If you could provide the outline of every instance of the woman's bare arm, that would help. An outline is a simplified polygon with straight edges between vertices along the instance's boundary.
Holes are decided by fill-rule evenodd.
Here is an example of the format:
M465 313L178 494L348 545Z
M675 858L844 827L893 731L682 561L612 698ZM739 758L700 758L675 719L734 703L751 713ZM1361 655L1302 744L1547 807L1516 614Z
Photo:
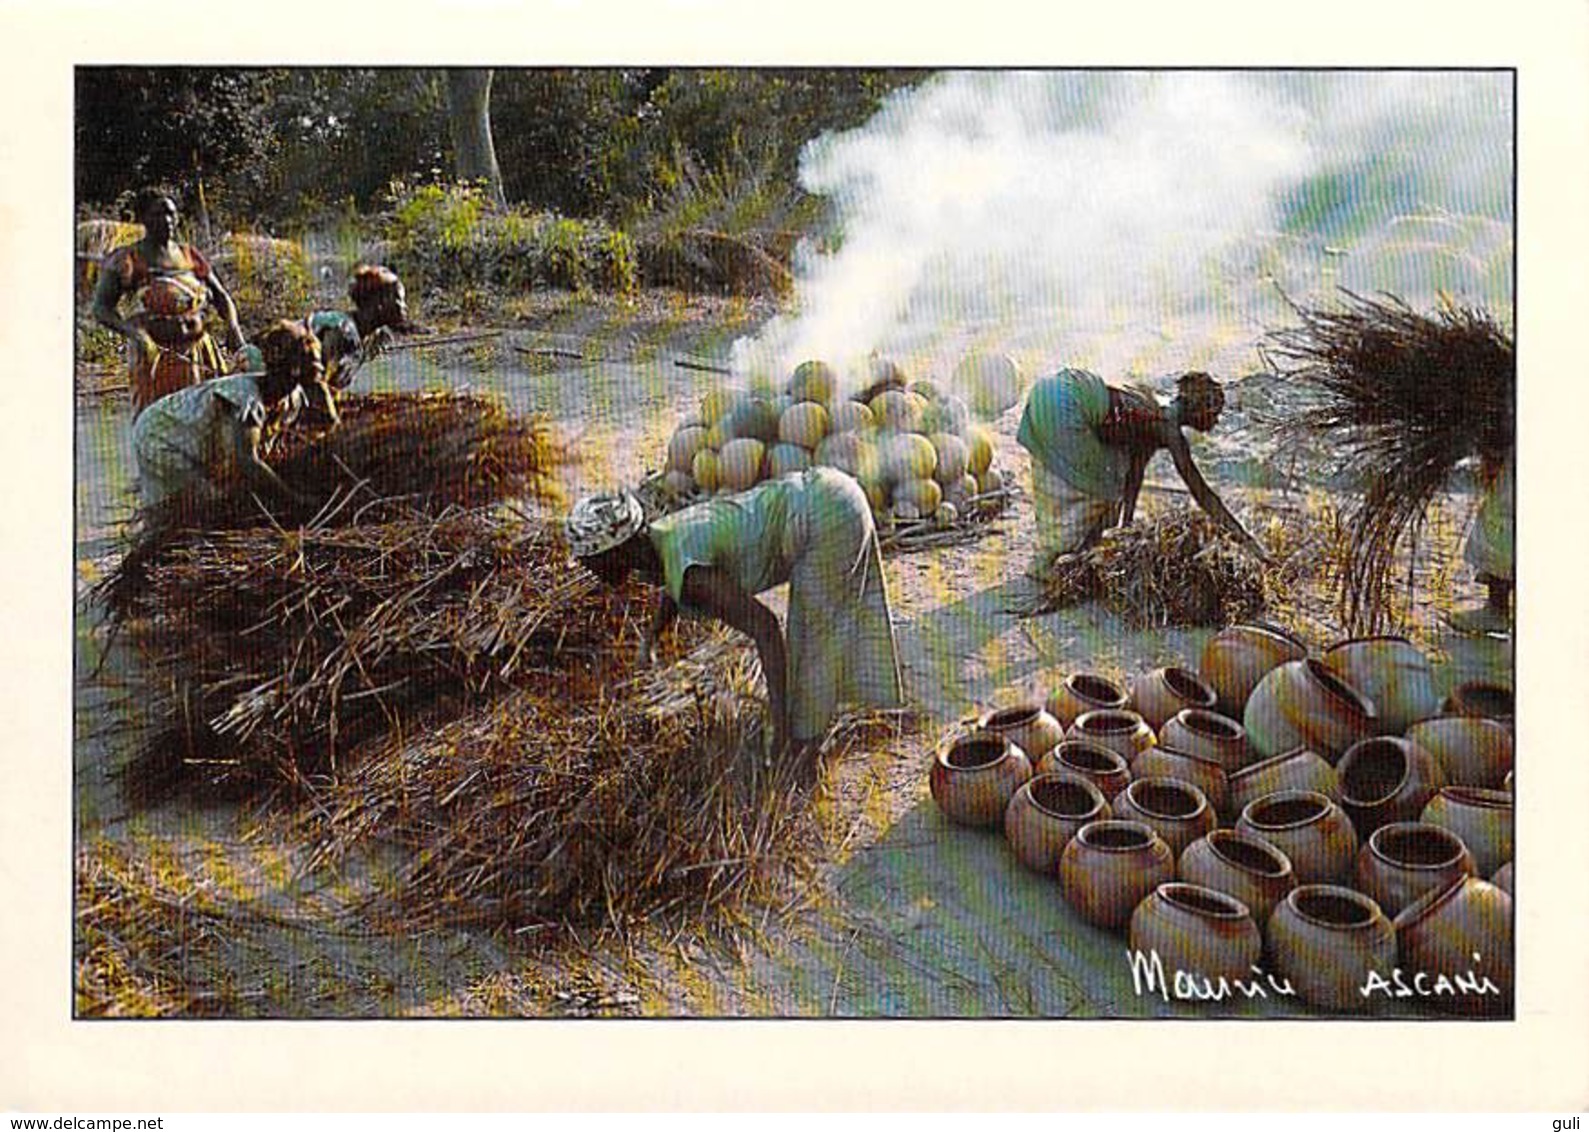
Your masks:
M1174 441L1167 445L1176 468L1198 505L1213 519L1247 547L1261 560L1267 563L1271 560L1262 545L1246 530L1202 477L1193 460L1187 443L1177 430Z
M678 606L667 592L663 589L651 623L645 631L641 643L639 653L639 663L647 666L654 663L656 646L662 635L678 616Z

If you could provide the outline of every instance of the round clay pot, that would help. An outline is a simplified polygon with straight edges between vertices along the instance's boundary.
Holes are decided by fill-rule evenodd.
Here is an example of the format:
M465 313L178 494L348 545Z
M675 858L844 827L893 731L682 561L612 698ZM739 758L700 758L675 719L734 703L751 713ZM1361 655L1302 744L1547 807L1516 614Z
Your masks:
M1460 1014L1489 1014L1505 1012L1512 999L1513 970L1512 899L1501 887L1467 875L1426 894L1403 910L1394 920L1403 979L1419 992L1420 975L1429 989L1426 1001ZM1484 986L1484 993L1464 993L1455 985L1459 976L1473 984L1487 978L1494 989ZM1436 981L1444 975L1458 993L1439 993Z
M1216 829L1191 844L1181 855L1178 866L1179 877L1188 882L1225 893L1247 905L1257 923L1266 923L1276 904L1298 884L1290 861L1282 852L1265 841L1231 829Z
M1440 764L1449 784L1495 788L1502 787L1512 768L1514 740L1511 730L1496 720L1484 717L1452 715L1423 720L1408 728L1404 736L1430 751Z
M1233 815L1239 814L1246 806L1257 799L1282 790L1304 790L1320 793L1334 800L1339 799L1339 782L1335 769L1319 755L1301 746L1288 752L1250 764L1227 775L1230 791L1229 812Z
M1509 861L1495 872L1491 878L1491 883L1505 891L1509 896L1514 895L1513 886L1513 877L1514 867L1513 862Z
M1303 1001L1330 1012L1361 1013L1375 1008L1382 996L1361 993L1372 971L1389 979L1397 961L1397 937L1392 922L1372 899L1350 889L1334 885L1308 884L1291 891L1277 906L1267 925L1266 940L1275 972L1288 981Z
M1225 893L1191 883L1171 882L1161 884L1136 907L1129 921L1129 948L1146 956L1156 954L1171 980L1177 970L1196 978L1251 978L1251 970L1261 959L1262 938L1249 907Z
M990 712L978 724L983 730L1002 735L1021 748L1034 762L1064 738L1064 728L1041 705L1030 703Z
M1009 801L1019 787L1032 776L1031 763L1021 749L1003 736L973 729L941 748L935 756L929 776L930 791L938 806L950 820L962 825L992 827L1002 822Z
M1073 774L1038 774L1022 785L1012 797L1004 818L1006 837L1018 860L1030 870L1056 876L1060 851L1083 825L1112 816L1109 804L1102 792L1088 779Z
M1169 778L1190 784L1198 788L1205 796L1217 815L1226 812L1229 801L1229 789L1226 773L1220 764L1192 753L1160 743L1141 753L1132 765L1132 773L1135 778Z
M1334 765L1353 743L1378 733L1377 716L1372 702L1315 657L1285 663L1268 672L1248 699L1243 718L1249 743L1265 758L1304 745Z
M1429 891L1447 886L1452 881L1475 872L1476 866L1471 854L1456 835L1440 827L1418 822L1398 822L1377 828L1359 850L1355 867L1355 887L1376 901L1388 915L1394 916Z
M1192 670L1177 666L1165 666L1135 677L1131 687L1131 707L1157 732L1171 718L1185 708L1213 709L1217 703L1216 692Z
M1441 699L1435 689L1433 668L1428 657L1408 640L1400 636L1380 635L1354 638L1340 642L1325 651L1321 660L1347 683L1364 694L1376 707L1380 733L1400 735L1412 724L1436 714Z
M1110 804L1114 816L1123 820L1138 821L1150 827L1165 840L1177 857L1187 846L1216 827L1218 817L1201 790L1191 784L1171 778L1134 778Z
M1432 754L1414 742L1393 736L1381 736L1361 741L1348 750L1336 768L1340 783L1340 804L1352 819L1360 837L1366 837L1381 825L1416 820L1445 781L1438 763Z
M1116 751L1130 764L1140 752L1156 743L1155 731L1135 711L1123 709L1106 709L1087 712L1078 716L1066 733L1066 738L1085 739L1098 743Z
M1455 686L1441 706L1442 713L1495 719L1503 723L1510 724L1514 717L1514 692L1512 687L1490 681L1468 681Z
M1087 740L1066 739L1045 754L1039 762L1038 769L1040 773L1070 773L1086 778L1099 788L1106 798L1111 800L1122 791L1132 778L1126 759L1115 750Z
M1172 849L1149 827L1137 821L1105 820L1084 825L1062 850L1058 871L1063 895L1082 918L1098 926L1113 929L1125 928L1138 904L1159 885L1174 879L1175 865Z
M1280 664L1302 659L1308 654L1305 646L1290 635L1271 627L1251 625L1235 625L1220 631L1206 643L1201 653L1198 669L1201 678L1216 691L1218 711L1234 719L1242 718L1248 698L1265 675Z
M1333 883L1346 877L1352 868L1358 849L1358 841L1350 820L1338 805L1320 792L1285 790L1256 799L1243 809L1236 825L1237 830L1264 841L1278 849L1290 860L1299 884Z
M1504 791L1462 786L1445 786L1423 808L1420 820L1448 829L1459 837L1472 854L1480 875L1488 876L1513 857L1514 820L1512 795Z
M1125 691L1108 679L1092 673L1077 673L1069 676L1046 698L1045 709L1068 729L1079 715L1096 710L1120 710L1128 707L1130 701Z
M1239 722L1210 710L1189 708L1181 711L1165 722L1158 735L1158 742L1216 762L1228 772L1237 770L1253 761L1253 752L1247 740L1245 729Z

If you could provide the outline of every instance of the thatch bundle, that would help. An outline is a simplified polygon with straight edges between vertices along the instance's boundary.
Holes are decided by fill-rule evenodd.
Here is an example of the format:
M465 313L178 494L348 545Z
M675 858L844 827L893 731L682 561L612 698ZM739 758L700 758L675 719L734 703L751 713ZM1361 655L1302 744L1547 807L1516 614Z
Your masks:
M1327 439L1346 467L1362 477L1361 495L1346 517L1350 546L1340 597L1341 617L1351 633L1381 630L1388 616L1390 580L1399 556L1406 551L1410 586L1417 543L1433 500L1447 488L1460 462L1477 457L1484 477L1496 474L1513 446L1515 434L1515 360L1511 337L1488 313L1446 300L1431 314L1418 313L1393 296L1373 301L1348 292L1340 308L1296 308L1301 325L1270 333L1265 352L1276 369L1308 387L1322 402L1290 423L1290 433Z
M1084 551L1057 557L1042 582L1044 594L1035 612L1046 612L1097 599L1133 627L1223 625L1249 619L1266 607L1263 568L1198 510L1182 509L1113 531L1103 542Z

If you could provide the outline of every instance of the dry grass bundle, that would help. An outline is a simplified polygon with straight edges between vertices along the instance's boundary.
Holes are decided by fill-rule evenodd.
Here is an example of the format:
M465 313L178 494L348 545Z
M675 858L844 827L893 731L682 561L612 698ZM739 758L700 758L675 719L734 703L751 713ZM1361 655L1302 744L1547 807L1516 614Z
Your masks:
M706 912L777 891L779 882L800 874L816 837L803 804L803 768L764 761L759 678L753 650L720 633L673 664L626 675L607 688L567 689L554 681L518 692L486 712L457 721L417 744L395 740L321 797L309 829L319 859L333 859L373 841L397 847L406 863L365 913L418 927L441 923L490 925L524 935L594 927L622 934L640 920L678 910ZM840 725L830 734L836 749L877 738L876 730Z
M1446 487L1460 462L1478 456L1487 475L1498 471L1515 442L1515 361L1511 337L1485 312L1446 301L1433 314L1420 314L1392 295L1379 302L1349 293L1340 309L1296 309L1302 325L1270 333L1266 349L1272 367L1311 388L1323 403L1301 414L1289 427L1293 435L1326 436L1345 464L1365 479L1360 497L1347 516L1350 550L1340 595L1341 617L1351 632L1377 632L1387 622L1392 573L1403 550L1407 554L1409 584L1418 541L1432 502Z
M1044 596L1035 612L1047 612L1096 599L1135 628L1223 624L1249 619L1266 608L1263 569L1251 556L1235 545L1201 511L1182 509L1111 532L1102 544L1056 559L1043 583Z
M560 680L602 680L614 639L626 633L637 591L604 588L584 572L570 570L560 534L553 525L524 522L495 511L478 510L374 524L281 531L269 528L207 534L173 549L153 567L133 612L148 614L136 635L148 690L142 698L153 724L129 772L133 793L148 797L181 785L234 792L331 773L363 742L417 725L445 708L469 707L531 679L536 669L555 664Z

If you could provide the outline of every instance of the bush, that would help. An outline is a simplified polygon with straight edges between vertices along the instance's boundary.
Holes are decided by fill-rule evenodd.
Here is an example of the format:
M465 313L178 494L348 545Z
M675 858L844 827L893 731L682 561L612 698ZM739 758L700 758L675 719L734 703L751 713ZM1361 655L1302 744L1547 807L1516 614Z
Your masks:
M240 324L246 335L251 337L277 319L303 317L313 305L315 297L314 278L305 249L297 242L248 233L230 233L223 240L213 260L216 271L236 302Z
M550 213L513 208L503 211L493 209L480 189L466 185L406 187L393 187L393 206L386 225L390 265L403 276L411 291L461 289L488 285L515 291L546 287L577 291L633 292L638 280L634 247L626 234L600 221L577 220Z

